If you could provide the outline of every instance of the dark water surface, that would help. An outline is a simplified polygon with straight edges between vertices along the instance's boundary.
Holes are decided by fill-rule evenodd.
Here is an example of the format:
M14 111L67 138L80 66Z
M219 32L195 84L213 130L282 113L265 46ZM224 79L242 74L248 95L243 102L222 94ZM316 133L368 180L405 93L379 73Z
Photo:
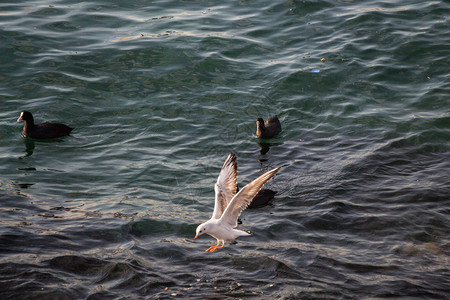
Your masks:
M161 298L348 299L377 298L444 299L450 297L450 95L449 1L433 1L99 1L83 2L63 0L59 1L21 1L0 5L0 288L1 299L144 299ZM286 165L266 187L279 191L271 205L243 212L241 227L254 234L211 254L203 252L217 241L205 235L194 241L195 228L211 216L214 198L213 186L225 158L231 150L238 154L239 182L245 184L269 168ZM63 122L75 128L71 137L45 141L23 138L17 118L22 110L32 111L37 121ZM278 113L283 125L283 132L269 143L255 138L255 119Z

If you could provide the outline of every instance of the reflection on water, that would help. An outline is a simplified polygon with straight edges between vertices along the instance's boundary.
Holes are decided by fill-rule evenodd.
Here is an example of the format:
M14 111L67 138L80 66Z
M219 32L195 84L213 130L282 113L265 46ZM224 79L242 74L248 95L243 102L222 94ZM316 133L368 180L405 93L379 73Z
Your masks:
M278 142L270 142L259 140L257 143L260 148L260 154L263 155L267 154L270 149L270 147L275 146L279 146L283 144L284 143ZM265 160L260 160L263 161Z
M22 140L24 140L25 148L26 155L22 157L32 156L31 155L33 154L35 147L35 143L33 139L27 137Z

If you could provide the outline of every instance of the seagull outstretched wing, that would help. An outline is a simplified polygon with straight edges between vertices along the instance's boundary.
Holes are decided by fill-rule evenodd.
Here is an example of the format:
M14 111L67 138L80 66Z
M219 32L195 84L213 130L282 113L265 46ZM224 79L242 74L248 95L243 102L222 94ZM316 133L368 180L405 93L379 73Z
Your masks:
M269 180L279 171L281 167L278 167L267 172L257 178L248 184L243 188L233 197L220 218L220 222L223 222L233 227L233 228L237 226L237 220L238 218L251 202L255 196L260 190L265 183ZM217 199L216 204L217 206Z
M237 170L236 155L232 151L228 156L223 165L215 185L215 204L212 219L219 219L236 193L237 185Z

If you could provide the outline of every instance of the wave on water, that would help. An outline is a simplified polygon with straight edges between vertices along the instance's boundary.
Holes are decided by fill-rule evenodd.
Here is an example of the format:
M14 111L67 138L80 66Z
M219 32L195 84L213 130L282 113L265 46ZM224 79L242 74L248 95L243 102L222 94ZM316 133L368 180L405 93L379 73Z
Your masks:
M0 173L0 292L4 299L95 299L200 298L303 299L420 298L443 299L449 298L449 142L450 138L448 22L449 8L445 1L278 1L203 2L159 1L74 2L64 0L50 4L34 1L0 4ZM203 251L216 241L208 236L193 240L196 226L209 218L213 208L215 182L225 156L232 151L238 154L239 184L244 184L271 167L284 167L265 187L278 191L269 205L243 211L241 228L252 232L212 254ZM69 137L45 141L21 137L23 124L15 122L22 110L31 110L38 122L62 122L75 128ZM255 138L255 119L276 114L281 118L283 131L270 141Z

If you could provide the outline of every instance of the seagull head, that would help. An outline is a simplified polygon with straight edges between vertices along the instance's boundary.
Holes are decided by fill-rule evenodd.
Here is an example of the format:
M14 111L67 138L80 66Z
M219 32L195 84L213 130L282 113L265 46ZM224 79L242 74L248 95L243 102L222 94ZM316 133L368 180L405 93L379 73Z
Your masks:
M205 233L209 233L209 229L210 225L208 222L206 222L199 225L196 230L196 236L193 238L195 239L199 237L201 235Z

